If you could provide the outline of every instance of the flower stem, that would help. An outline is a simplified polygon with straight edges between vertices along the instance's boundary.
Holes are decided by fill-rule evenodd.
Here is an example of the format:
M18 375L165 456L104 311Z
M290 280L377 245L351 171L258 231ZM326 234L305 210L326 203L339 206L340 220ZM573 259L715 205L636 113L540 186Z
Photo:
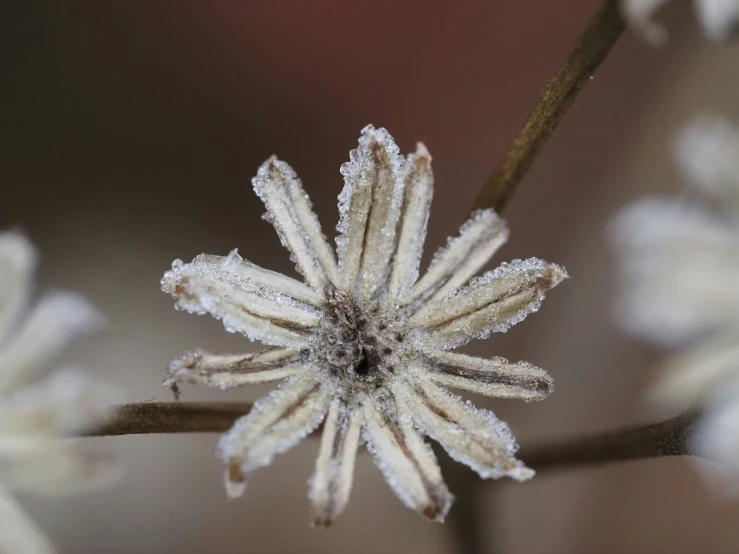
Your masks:
M523 447L518 456L529 466L539 471L584 465L594 465L617 461L642 459L678 455L701 455L693 447L689 439L697 416L693 413L686 413L662 422L626 428L543 445ZM223 432L229 429L238 418L248 413L252 405L248 403L195 403L176 402L172 403L138 403L119 406L114 417L103 427L87 432L85 436L109 436L205 432Z
M583 87L604 59L623 31L624 23L617 0L604 0L564 63L544 90L536 106L484 185L473 205L473 210L492 208L499 214L505 209L516 187L524 177L541 149L557 126Z

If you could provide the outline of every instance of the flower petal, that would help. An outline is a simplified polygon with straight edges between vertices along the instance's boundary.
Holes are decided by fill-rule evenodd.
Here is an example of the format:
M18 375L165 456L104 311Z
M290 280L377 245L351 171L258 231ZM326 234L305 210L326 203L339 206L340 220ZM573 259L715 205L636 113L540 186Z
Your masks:
M383 473L388 483L402 502L408 507L417 511L429 519L442 522L453 501L453 497L449 492L442 478L439 466L433 453L414 426L403 406L402 402L397 402L398 418L397 423L386 417L372 401L367 401L364 406L364 437L377 465Z
M322 294L327 285L338 283L338 275L334 254L321 230L319 221L313 210L310 201L294 171L289 165L273 156L262 165L252 183L255 191L267 208L266 219L272 223L277 231L283 245L291 251L295 258L298 270L305 276L306 280L315 291Z
M425 342L436 347L446 349L457 347L475 338L485 338L492 332L504 332L513 325L521 321L529 314L538 310L547 291L561 282L567 275L562 267L533 258L526 260L515 260L472 280L468 286L440 301L427 303L410 320L410 325L417 328L430 330Z
M54 554L55 550L51 543L35 523L25 513L5 488L0 487L0 552L7 554Z
M508 237L508 228L492 209L476 211L462 226L458 236L449 239L446 246L437 251L427 271L413 287L405 301L407 305L418 304L430 298L433 301L442 299L448 294L465 283L485 265Z
M23 442L35 443L87 431L103 422L114 410L113 405L122 399L120 392L115 387L99 381L84 371L69 367L59 369L42 381L22 388L5 396L0 404L0 442L14 438Z
M429 381L419 372L411 370L413 377L413 383L405 383L399 380L393 385L393 391L399 404L403 403L423 432L441 444L453 459L469 466L484 478L498 478L506 476L522 481L530 478L535 474L514 457L517 446L507 425L496 418L492 412L475 408Z
M612 224L611 237L620 254L620 294L616 304L617 315L623 327L634 334L668 345L679 343L739 318L739 296L736 292L739 273L736 262L739 257L739 226L734 221L718 219L715 214L700 207L669 199L653 198L635 203L621 212Z
M242 259L234 250L227 258L215 259L211 256L198 256L189 265L176 260L162 279L162 289L177 299L176 308L199 314L208 313L221 320L228 331L241 333L253 340L258 340L270 345L290 347L301 347L307 343L307 337L320 320L321 311L307 304L297 300L267 285L244 277L240 270Z
M695 3L697 13L706 34L713 40L723 40L731 38L736 33L739 20L739 0L702 0Z
M341 516L348 502L352 486L356 455L359 442L362 419L362 408L354 404L349 405L339 398L335 398L332 402L325 420L315 472L311 479L309 496L314 507L314 524L319 525L331 525Z
M553 391L553 381L547 372L526 362L510 363L506 359L498 357L490 359L481 358L458 353L432 349L428 349L423 353L430 365L425 375L435 383L447 387L454 388L498 398L515 398L527 401L543 399Z
M387 278L390 258L393 254L397 223L403 198L404 162L393 139L385 129L376 129L370 125L363 129L359 141L359 147L350 153L350 162L344 164L341 169L346 184L339 197L340 221L337 228L341 234L337 238L338 253L343 289L352 292L358 287L359 298L371 298L377 289Z
M431 167L431 156L423 143L418 143L416 152L408 156L405 180L405 189L399 224L399 234L396 251L391 261L392 266L388 288L387 303L393 305L406 295L418 278L422 252L427 232L427 226L433 192L433 173Z
M661 45L666 42L667 36L665 29L653 21L653 15L669 0L621 0L621 6L623 14L630 25L646 40L652 44L657 45Z
M305 370L299 350L272 348L267 350L245 354L231 354L221 355L208 353L201 350L188 352L170 362L164 385L173 389L175 396L180 395L177 386L180 383L200 384L225 390L244 385L279 381Z
M31 277L36 264L37 254L36 250L26 237L17 232L1 232L0 237L0 349L3 345L3 341L7 341L9 333L20 317L26 307L31 291Z
M94 308L81 297L70 293L51 293L42 298L23 324L16 332L10 341L0 346L0 391L7 391L32 380L78 336L93 331L101 326L102 318Z
M291 377L278 389L256 403L249 414L239 419L230 430L221 437L218 446L219 457L229 464L227 479L236 485L243 483L245 474L270 463L276 454L285 452L318 427L325 415L330 401L331 388L319 380L315 372L309 371Z

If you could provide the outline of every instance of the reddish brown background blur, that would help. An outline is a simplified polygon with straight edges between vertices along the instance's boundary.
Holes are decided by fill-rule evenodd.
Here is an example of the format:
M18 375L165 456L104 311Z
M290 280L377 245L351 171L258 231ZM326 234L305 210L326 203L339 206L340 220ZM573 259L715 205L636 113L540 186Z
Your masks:
M301 176L329 235L337 219L335 202L342 183L338 170L366 123L387 127L405 152L422 139L433 153L437 187L426 254L460 226L479 188L596 7L594 0L526 0L446 2L224 1L4 2L0 8L0 188L0 227L21 226L42 249L41 285L79 289L104 311L110 322L107 332L76 349L75 359L129 390L130 400L171 399L160 383L169 358L194 347L237 352L254 348L242 338L226 334L218 322L174 312L171 300L157 289L160 276L176 256L188 260L200 252L224 254L234 247L255 263L288 273L293 270L248 183L260 163L273 152L290 162ZM679 179L666 154L670 136L689 115L706 105L739 116L737 46L711 46L700 36L686 2L663 14L673 40L659 52L626 35L594 76L520 188L508 212L513 238L495 260L537 256L566 265L573 277L550 295L541 312L506 334L472 346L474 353L528 360L551 371L558 389L547 401L532 406L503 400L474 399L508 421L523 444L645 420L639 394L659 354L618 334L609 317L612 261L604 236L608 217L620 204L649 190L678 190ZM66 553L398 552L448 553L458 551L450 526L432 525L400 506L367 456L360 457L351 505L340 523L327 531L310 529L305 492L317 445L309 440L254 476L244 499L226 504L221 483L221 464L211 454L217 436L155 436L102 439L122 458L128 474L116 489L86 497L52 502L22 499ZM483 498L485 552L739 552L739 507L714 500L685 460L659 460L543 475L524 485L509 483ZM254 399L266 389L219 392L186 387L184 399Z

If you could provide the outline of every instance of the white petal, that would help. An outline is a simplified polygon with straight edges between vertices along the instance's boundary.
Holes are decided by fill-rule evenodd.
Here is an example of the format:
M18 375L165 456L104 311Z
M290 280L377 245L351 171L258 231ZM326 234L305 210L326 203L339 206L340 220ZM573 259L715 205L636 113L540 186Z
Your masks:
M629 24L647 41L655 45L659 45L664 44L667 38L666 32L662 26L655 23L652 18L668 0L621 0L622 11Z
M476 409L427 380L419 372L411 372L415 374L412 385L399 380L393 385L398 404L403 403L424 433L440 443L453 459L469 466L484 478L499 478L505 476L522 481L531 478L535 473L513 457L518 447L508 427L487 410Z
M533 258L526 260L515 260L472 280L469 285L440 301L428 302L410 320L409 324L415 328L432 330L426 340L430 345L445 349L457 347L475 338L485 338L492 332L505 332L513 325L521 321L529 314L538 310L545 296L545 292L560 283L567 275L562 267Z
M4 554L53 554L55 550L51 543L34 522L26 515L18 504L6 490L0 487L0 551Z
M553 380L545 371L526 362L510 363L506 359L498 357L490 359L476 357L454 352L430 349L423 352L429 365L426 369L425 375L434 382L440 385L494 397L522 399L526 401L543 399L554 390Z
M300 351L281 348L273 348L264 351L245 354L231 354L221 355L209 353L199 350L186 353L170 362L164 385L176 391L178 383L202 384L224 390L244 385L279 381L306 370L300 356Z
M674 147L674 157L676 162L689 177L692 184L715 199L722 208L731 210L739 216L739 128L725 118L709 114L703 114L686 125L677 137ZM735 6L739 6L735 1Z
M7 341L9 332L19 319L27 304L31 291L32 276L37 260L37 252L31 243L21 234L14 232L1 232L0 237L0 348L2 348L3 340Z
M635 334L666 344L674 344L736 319L739 315L739 295L736 290L739 276L739 225L719 218L700 207L665 199L648 199L628 207L615 219L612 231L612 239L620 254L622 279L619 287L621 292L616 304L617 314L623 327Z
M440 300L452 291L464 284L484 266L508 237L508 231L504 221L497 216L493 210L478 210L461 226L459 236L449 239L446 246L437 251L427 271L413 287L405 300L406 305L428 300Z
M348 502L353 482L355 461L359 442L362 419L362 408L356 404L348 405L339 398L335 398L332 402L324 423L319 453L316 463L315 473L311 479L309 495L314 509L314 524L319 525L331 525L341 516Z
M350 153L350 161L341 166L341 172L344 176L345 185L339 197L340 221L337 228L340 234L337 238L338 253L343 289L352 292L358 286L359 297L370 298L387 277L389 260L394 250L396 228L403 197L404 162L393 139L385 129L376 129L370 125L363 129L359 141L359 147Z
M42 298L38 304L9 342L0 345L0 391L6 391L32 380L78 336L92 331L100 327L102 320L97 311L81 297L70 293L52 293Z
M658 413L670 413L703 406L729 383L739 379L739 329L732 328L714 337L709 338L679 354L668 359L661 369L648 395L651 404L657 409Z
M408 155L405 183L405 190L399 225L399 237L396 251L391 262L392 266L388 290L387 303L391 305L395 304L406 295L418 278L422 252L427 232L427 226L433 192L433 174L431 168L431 156L423 144L418 143L415 154Z
M696 6L697 14L704 28L707 35L714 40L724 40L729 38L736 32L739 19L739 0L696 0Z
M292 347L305 345L311 329L317 325L321 316L321 311L268 286L242 277L242 273L233 269L241 267L241 258L235 251L219 262L210 256L198 256L190 264L183 264L178 259L174 262L171 270L166 272L162 280L162 289L177 299L176 308L199 314L208 313L221 320L228 331L241 333L253 340L258 340L270 345Z
M366 401L364 408L364 438L377 466L381 469L388 483L403 503L408 507L417 511L429 519L442 522L453 500L442 478L438 464L431 450L414 427L410 419L399 404L399 421L396 423L384 416L372 401Z
M0 404L0 451L4 442L13 439L35 443L79 433L92 429L107 419L114 411L114 405L122 400L122 395L116 388L97 380L87 373L75 368L61 368L42 381L20 389L6 396Z
M264 203L267 210L266 219L273 223L284 246L288 248L293 254L299 270L314 290L322 294L328 284L337 284L337 269L334 254L321 230L320 225L308 197L294 171L288 164L277 159L273 156L262 165L252 183L255 191Z
M290 378L278 389L256 403L249 414L239 419L229 431L221 437L218 446L219 457L229 464L232 481L243 480L243 475L270 463L274 456L291 448L318 427L326 414L330 398L331 388L319 381L315 372L309 371Z

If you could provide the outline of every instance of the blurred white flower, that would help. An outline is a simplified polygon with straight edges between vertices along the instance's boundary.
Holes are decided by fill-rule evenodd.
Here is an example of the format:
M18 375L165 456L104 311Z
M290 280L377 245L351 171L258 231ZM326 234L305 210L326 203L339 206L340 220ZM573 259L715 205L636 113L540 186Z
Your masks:
M53 552L52 546L36 526L23 512L11 496L11 491L28 491L49 496L77 491L108 481L115 472L108 458L97 453L84 450L73 440L67 438L92 427L108 416L109 408L120 397L110 386L100 384L76 367L62 367L45 377L48 366L75 337L96 329L101 320L96 311L79 296L60 292L46 295L29 311L29 303L37 252L22 235L12 232L0 233L0 554L37 554Z
M550 393L553 383L545 371L524 362L478 358L449 351L472 340L505 330L539 308L545 292L567 276L562 268L536 259L513 261L470 281L508 237L506 225L492 210L477 211L462 227L459 235L438 251L424 277L418 277L433 188L430 154L423 145L405 159L386 130L368 126L341 171L346 183L339 197L338 263L299 180L289 165L272 157L264 163L253 180L254 189L267 207L265 219L273 224L306 283L255 266L233 251L227 258L202 254L187 265L177 259L162 280L162 289L174 295L179 309L220 318L227 329L275 347L255 354L217 355L199 351L188 353L172 362L166 384L175 387L180 380L224 388L262 382L284 382L220 439L219 455L228 465L226 483L229 496L239 496L245 488L245 474L266 465L323 423L322 441L310 489L316 524L330 524L340 516L349 500L357 447L364 441L396 494L406 505L433 520L442 520L453 501L425 435L439 442L453 458L472 467L484 478L507 476L524 481L534 474L513 456L517 447L507 426L488 411L477 409L446 391L447 387L498 397L540 400Z
M619 252L622 272L617 310L622 327L635 334L669 346L682 346L683 350L666 362L651 391L651 402L658 410L671 412L700 407L704 414L696 437L704 454L739 471L739 411L739 128L722 118L706 115L687 126L675 143L675 158L703 200L684 200L669 198L650 198L628 207L614 221L613 238Z
M696 14L706 33L712 40L724 40L730 37L739 23L739 0L694 0ZM664 44L667 39L667 34L664 28L653 21L654 15L670 0L621 0L622 10L626 19L633 28L648 41L656 45Z

